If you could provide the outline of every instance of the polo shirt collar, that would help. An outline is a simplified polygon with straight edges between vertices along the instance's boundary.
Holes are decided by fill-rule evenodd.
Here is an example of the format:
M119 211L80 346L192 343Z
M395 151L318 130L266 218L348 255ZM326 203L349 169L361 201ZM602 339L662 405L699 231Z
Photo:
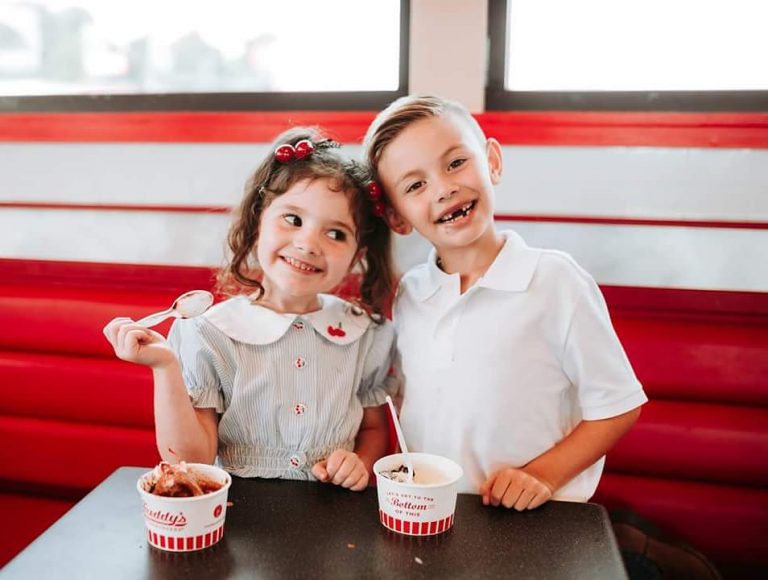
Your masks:
M517 233L511 230L500 231L505 242L496 258L484 275L476 282L474 286L509 292L522 292L526 291L533 277L538 263L540 252L531 249ZM422 301L426 301L442 288L460 287L459 274L447 274L437 266L437 254L434 247L430 252L427 264L427 275L420 279L415 291L417 298Z
M356 341L364 334L371 322L370 318L361 310L349 303L332 295L320 295L322 306L320 310L306 314L280 313L258 304L253 304L246 296L238 296L215 305L202 315L205 320L231 338L240 342L256 345L264 345L273 343L282 338L292 325L301 328L311 327L326 340L334 344L345 345Z

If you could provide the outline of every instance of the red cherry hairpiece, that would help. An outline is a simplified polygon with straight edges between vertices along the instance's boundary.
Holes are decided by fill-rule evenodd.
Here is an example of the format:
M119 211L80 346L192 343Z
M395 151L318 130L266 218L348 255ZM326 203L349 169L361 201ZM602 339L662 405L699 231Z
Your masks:
M367 194L372 203L373 213L378 217L384 217L386 208L386 206L383 200L381 186L375 181L370 181L367 186Z
M293 161L302 159L312 154L317 148L339 148L340 144L330 139L324 139L314 143L308 139L302 139L294 145L290 144L283 144L277 147L274 153L275 159L279 162L285 164L289 163Z

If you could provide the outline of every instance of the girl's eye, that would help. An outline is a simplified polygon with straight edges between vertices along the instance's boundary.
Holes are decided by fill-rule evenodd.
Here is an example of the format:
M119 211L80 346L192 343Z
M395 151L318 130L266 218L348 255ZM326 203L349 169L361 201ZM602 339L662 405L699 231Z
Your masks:
M449 164L449 168L453 170L458 168L463 165L466 161L466 159L464 158L459 158L454 160Z
M422 186L424 182L422 181L418 181L409 185L406 189L405 193L410 193L418 189Z
M302 221L300 217L294 214L284 214L283 219L289 224L296 227L300 227L302 225Z
M336 241L344 241L347 239L347 235L344 231L337 229L333 229L328 232L328 237Z

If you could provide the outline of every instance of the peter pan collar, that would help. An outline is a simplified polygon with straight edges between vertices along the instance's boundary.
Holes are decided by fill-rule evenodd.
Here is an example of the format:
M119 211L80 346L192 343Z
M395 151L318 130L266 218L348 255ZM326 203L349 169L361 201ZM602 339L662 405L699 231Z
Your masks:
M510 292L522 292L526 291L533 277L539 260L540 252L529 247L517 233L509 230L499 232L505 239L505 243L494 261L485 274L476 282L475 286ZM457 293L460 286L459 274L447 274L437 266L437 254L434 247L430 253L426 266L428 275L422 277L415 289L416 296L420 301L425 301L435 294L441 288L454 288Z
M320 295L322 306L320 310L305 314L279 313L258 304L253 304L246 296L239 296L220 303L209 309L202 317L223 333L237 341L255 345L263 345L272 343L280 339L293 325L297 328L310 326L325 339L334 344L345 345L358 340L365 332L371 322L370 318L358 308L347 302L331 295Z

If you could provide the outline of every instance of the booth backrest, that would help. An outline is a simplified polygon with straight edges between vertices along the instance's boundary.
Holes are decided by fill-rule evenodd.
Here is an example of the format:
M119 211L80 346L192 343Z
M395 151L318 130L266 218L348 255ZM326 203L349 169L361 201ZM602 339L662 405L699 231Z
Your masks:
M615 328L650 399L634 429L607 455L606 470L594 499L612 508L633 509L672 535L679 536L717 561L724 570L748 571L758 569L768 571L768 376L768 295L760 294L605 288Z
M630 508L683 538L725 566L768 567L768 393L768 295L632 288L604 287L616 330L650 399L637 424L608 456L606 471L594 499L611 508ZM192 288L211 288L213 271L202 268L175 268L27 262L0 259L0 376L0 494L14 494L49 507L51 522L62 513L62 501L76 501L120 465L153 465L158 459L153 432L152 385L149 370L117 360L101 333L102 326L114 316L139 317L168 306L177 295Z

